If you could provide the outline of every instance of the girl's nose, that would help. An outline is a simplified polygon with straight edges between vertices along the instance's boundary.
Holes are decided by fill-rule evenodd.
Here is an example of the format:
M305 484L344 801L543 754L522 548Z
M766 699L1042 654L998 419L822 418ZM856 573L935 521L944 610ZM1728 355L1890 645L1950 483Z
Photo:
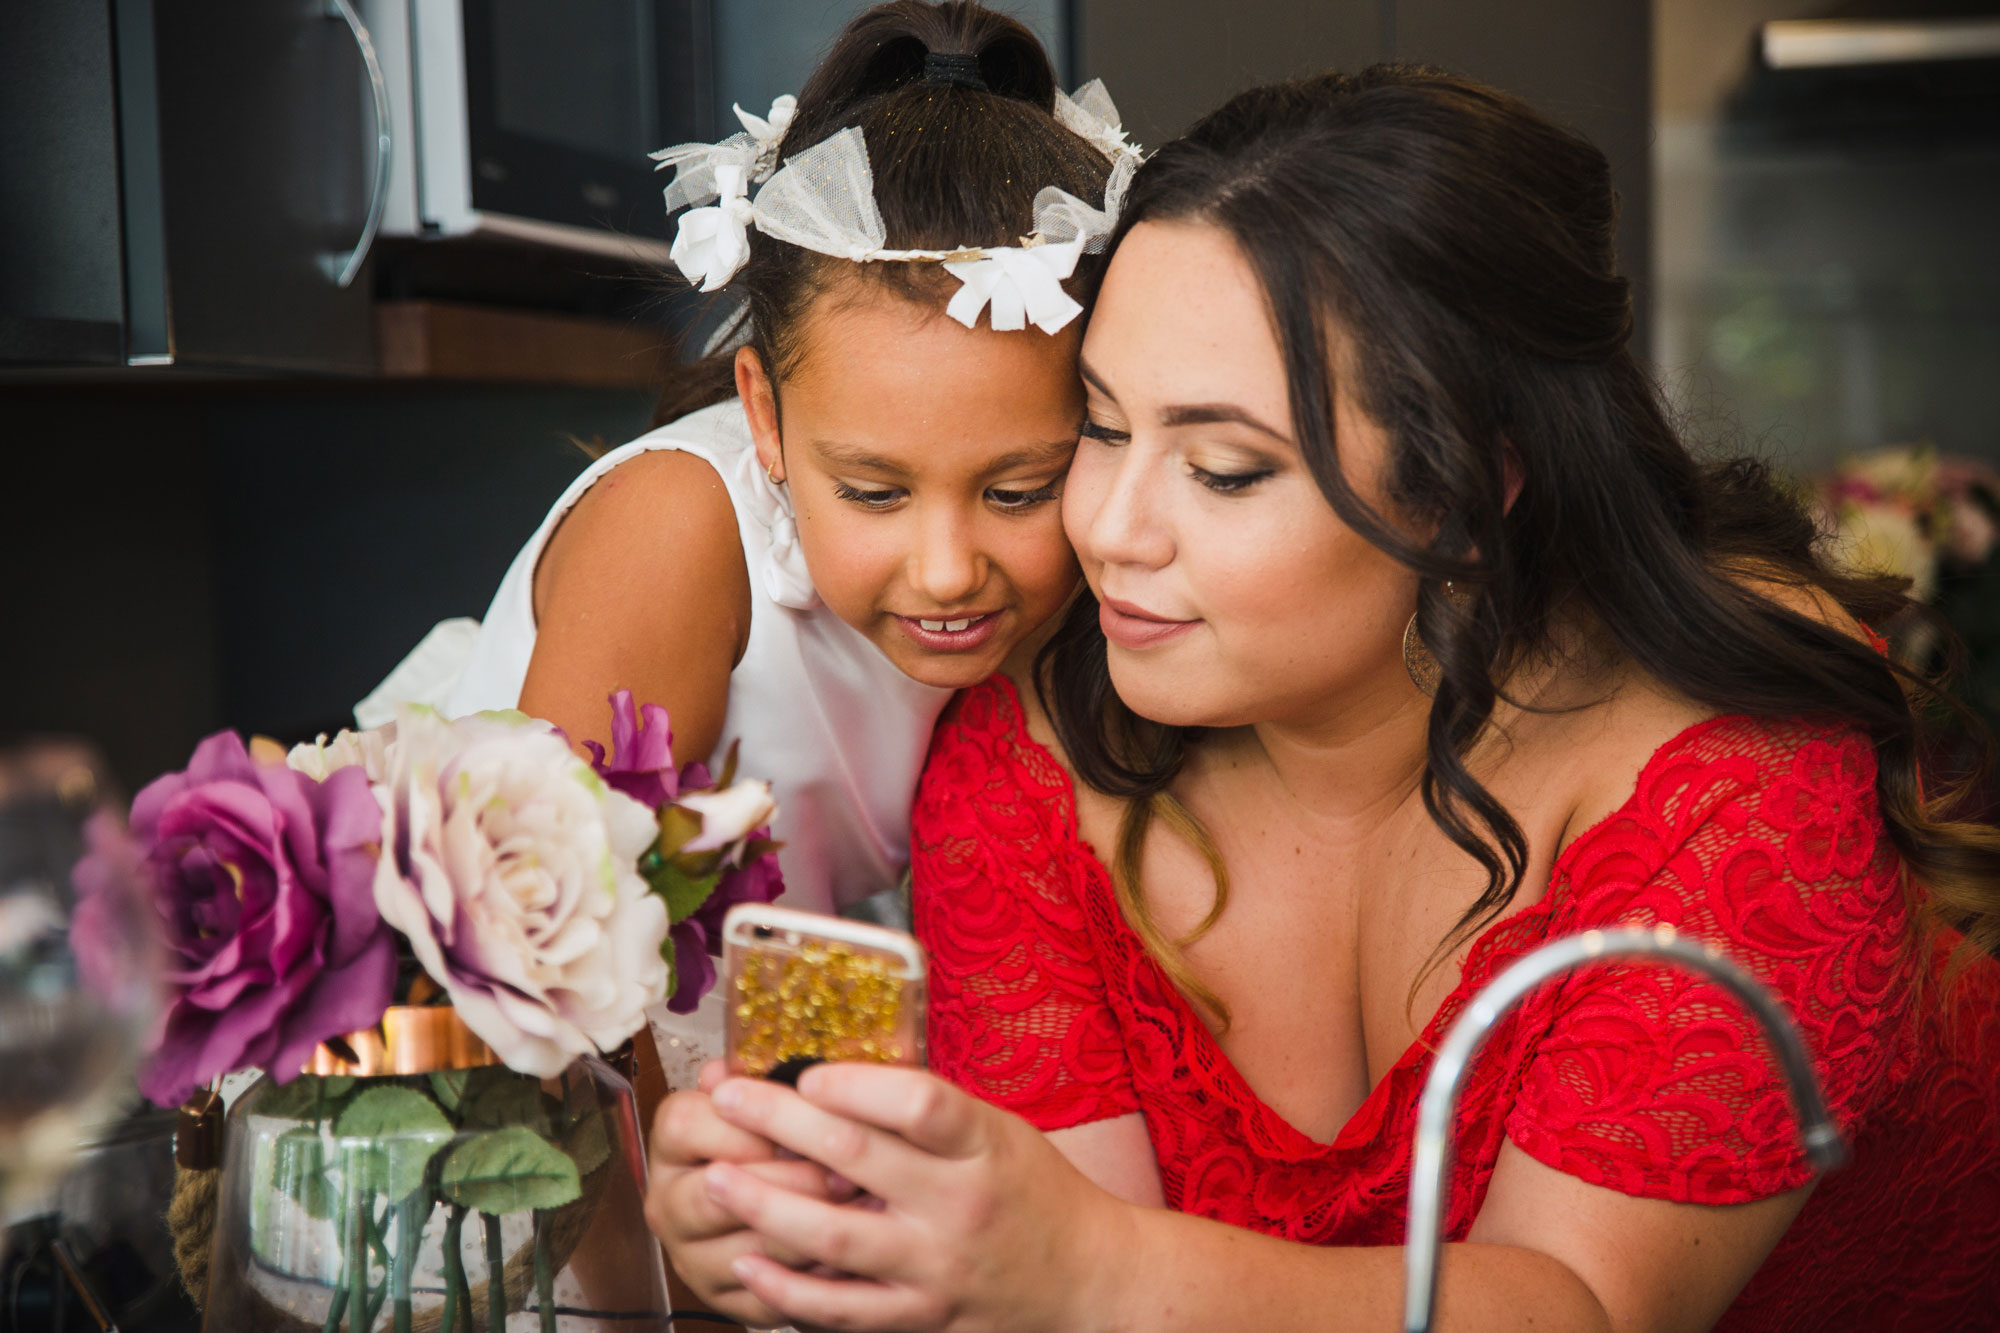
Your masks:
M918 543L913 555L911 578L914 586L940 608L956 607L978 591L986 579L986 560L974 541L973 525L949 509L939 509L921 519Z

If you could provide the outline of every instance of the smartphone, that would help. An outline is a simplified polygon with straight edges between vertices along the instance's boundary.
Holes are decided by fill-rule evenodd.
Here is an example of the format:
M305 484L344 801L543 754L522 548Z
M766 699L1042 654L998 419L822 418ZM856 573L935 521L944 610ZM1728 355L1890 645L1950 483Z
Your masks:
M908 934L882 926L762 904L740 904L729 911L722 926L726 994L725 1051L729 1072L791 1083L809 1066L825 1061L867 1061L923 1067L927 965L920 945Z

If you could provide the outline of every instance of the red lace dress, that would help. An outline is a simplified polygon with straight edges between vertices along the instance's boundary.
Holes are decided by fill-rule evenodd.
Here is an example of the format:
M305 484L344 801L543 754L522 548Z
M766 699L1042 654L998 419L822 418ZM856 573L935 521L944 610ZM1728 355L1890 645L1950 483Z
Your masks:
M1913 986L1938 960L1915 957L1897 861L1876 812L1873 750L1854 733L1805 724L1718 717L1674 737L1649 760L1626 804L1563 851L1544 900L1488 929L1472 946L1457 990L1330 1145L1308 1139L1261 1102L1120 916L1104 867L1077 835L1072 787L1064 768L1027 734L1011 684L997 677L956 699L935 733L914 816L915 924L932 958L929 1052L939 1074L1048 1130L1143 1111L1171 1207L1297 1241L1330 1245L1401 1244L1417 1101L1434 1045L1475 991L1545 940L1615 923L1664 923L1722 945L1779 993L1802 1026L1854 1160L1825 1181L1719 1326L1730 1329L2000 1329L2000 962L1984 960L1943 1003ZM1768 1197L1808 1181L1785 1088L1753 1023L1705 980L1661 968L1613 965L1552 981L1495 1028L1462 1089L1447 1235L1463 1239L1481 1203L1503 1139L1574 1177L1636 1196L1723 1206Z

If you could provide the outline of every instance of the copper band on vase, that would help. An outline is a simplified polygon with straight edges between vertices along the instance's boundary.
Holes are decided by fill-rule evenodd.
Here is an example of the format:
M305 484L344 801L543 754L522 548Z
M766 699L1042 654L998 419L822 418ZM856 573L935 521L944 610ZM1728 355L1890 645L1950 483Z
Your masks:
M347 1034L343 1040L355 1057L350 1060L325 1043L318 1046L301 1072L323 1076L389 1076L422 1074L495 1065L502 1062L489 1046L469 1029L451 1005L392 1005L377 1026Z

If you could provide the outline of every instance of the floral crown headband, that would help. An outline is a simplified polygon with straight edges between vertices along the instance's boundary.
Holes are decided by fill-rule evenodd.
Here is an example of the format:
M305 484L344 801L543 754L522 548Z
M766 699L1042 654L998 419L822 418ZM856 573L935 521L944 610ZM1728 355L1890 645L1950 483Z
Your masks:
M653 153L660 169L678 168L664 195L668 212L695 204L681 218L670 256L685 277L706 293L723 288L749 259L749 228L815 252L858 262L936 262L961 283L946 312L970 329L990 304L992 329L1011 332L1032 324L1053 335L1083 311L1062 287L1082 254L1102 251L1143 154L1128 144L1115 107L1100 80L1092 80L1072 95L1056 92L1055 113L1059 122L1105 153L1113 163L1101 210L1052 185L1034 199L1034 231L1016 246L923 250L888 249L862 132L849 126L778 166L779 144L796 111L796 97L780 96L765 119L734 108L745 129L715 144L687 143Z

